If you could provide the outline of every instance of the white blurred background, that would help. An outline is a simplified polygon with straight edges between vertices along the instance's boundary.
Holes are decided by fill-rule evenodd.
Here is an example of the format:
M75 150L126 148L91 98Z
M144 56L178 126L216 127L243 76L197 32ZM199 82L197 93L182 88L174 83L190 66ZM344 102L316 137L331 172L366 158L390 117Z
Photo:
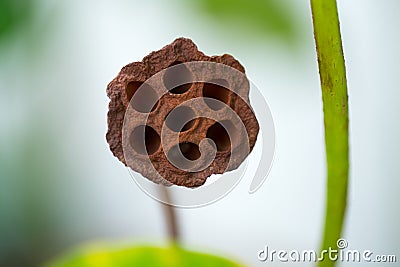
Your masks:
M34 3L35 18L22 33L10 34L0 45L0 97L0 258L9 266L35 266L82 242L103 241L160 244L167 242L166 229L161 206L138 188L123 165L112 155L105 140L108 100L104 89L124 65L141 59L151 51L157 50L181 36L191 38L205 54L212 55L230 53L244 65L249 77L263 93L269 104L274 117L277 140L275 161L267 181L254 195L248 194L251 177L246 177L227 197L216 203L199 209L179 209L178 213L183 243L186 247L227 257L251 266L268 265L257 260L257 252L267 245L272 249L318 249L321 239L325 202L325 161L321 96L309 5L308 1L284 1L294 17L297 34L289 44L275 35L252 34L252 29L225 30L226 25L199 11L196 4L183 1L105 1L63 1L41 0ZM400 53L398 49L400 41L400 4L397 0L375 1L364 0L338 1L348 78L350 109L351 171L348 209L343 237L347 239L350 249L368 249L380 254L396 254L400 259L400 217L399 208L400 176L398 152L400 148L399 98ZM258 143L250 159L256 160ZM356 263L343 263L339 266L352 266ZM296 265L309 266L308 262Z

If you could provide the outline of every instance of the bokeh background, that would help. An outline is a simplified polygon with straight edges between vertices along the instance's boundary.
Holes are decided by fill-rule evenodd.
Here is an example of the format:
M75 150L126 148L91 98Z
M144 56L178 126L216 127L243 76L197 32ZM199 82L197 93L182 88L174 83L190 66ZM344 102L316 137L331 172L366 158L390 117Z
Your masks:
M246 177L227 197L216 203L199 209L178 209L178 215L183 245L188 248L224 256L251 266L266 266L257 260L257 252L267 245L272 249L318 249L321 237L325 199L325 166L322 107L317 64L312 31L309 1L233 0L110 1L0 0L0 266L37 266L79 244L96 241L164 245L167 241L165 222L161 206L138 188L123 165L113 157L105 140L107 107L106 86L124 65L141 59L150 52L160 48L181 36L193 39L200 49L208 55L227 53L234 55L245 67L249 77L263 93L269 104L275 120L277 141L275 162L266 183L253 195L248 194L251 177ZM400 210L399 206L400 174L399 166L400 134L399 114L400 34L400 1L353 0L338 2L347 70L350 101L351 178L349 192L349 200L344 235L352 249L370 249L376 253L400 255ZM256 159L261 144L257 144L251 159ZM351 266L355 263L344 263L340 266ZM297 263L298 267L311 265Z

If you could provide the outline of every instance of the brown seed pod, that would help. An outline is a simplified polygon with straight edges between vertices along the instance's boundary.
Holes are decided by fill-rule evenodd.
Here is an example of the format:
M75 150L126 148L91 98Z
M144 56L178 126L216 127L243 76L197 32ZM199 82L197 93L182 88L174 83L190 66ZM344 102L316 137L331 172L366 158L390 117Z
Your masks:
M108 115L108 131L106 137L112 152L120 161L150 180L157 183L190 187L196 187L202 185L210 175L223 173L237 168L251 151L256 141L259 129L257 120L249 104L249 84L243 66L230 55L214 56L210 57L203 54L190 39L180 38L160 50L149 54L140 62L135 62L123 67L117 77L111 81L107 88L107 94L110 99ZM206 69L206 78L198 79L198 73L191 67L193 62L212 62L233 68L242 78L238 79L212 68ZM202 144L202 140L212 140L208 145ZM158 75L151 83L147 80ZM179 153L183 154L184 160L180 160ZM185 105L191 101L192 105Z

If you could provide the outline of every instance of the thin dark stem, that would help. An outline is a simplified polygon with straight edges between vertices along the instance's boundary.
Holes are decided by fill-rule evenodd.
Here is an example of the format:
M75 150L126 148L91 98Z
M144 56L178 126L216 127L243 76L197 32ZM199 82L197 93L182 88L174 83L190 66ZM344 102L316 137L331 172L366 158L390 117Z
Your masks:
M180 238L178 227L176 212L174 207L168 204L162 203L161 204L163 207L167 226L168 234L168 235L170 239L173 243L179 243L179 236ZM166 188L162 186L161 192L163 195L166 202L171 203L171 198L170 194Z

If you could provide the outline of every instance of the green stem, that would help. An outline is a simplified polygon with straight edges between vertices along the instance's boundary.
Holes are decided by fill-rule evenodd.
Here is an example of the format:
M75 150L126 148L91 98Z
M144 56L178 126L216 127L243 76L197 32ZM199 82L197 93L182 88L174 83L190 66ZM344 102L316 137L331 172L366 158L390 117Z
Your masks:
M325 131L325 138L327 165L327 187L326 214L322 250L331 248L337 249L336 241L341 237L346 206L348 181L349 163L348 128L348 101L346 75L336 0L311 0L311 8L313 17L314 35L316 44L323 103ZM325 254L325 260L319 263L319 266L334 266L335 262L330 260Z

